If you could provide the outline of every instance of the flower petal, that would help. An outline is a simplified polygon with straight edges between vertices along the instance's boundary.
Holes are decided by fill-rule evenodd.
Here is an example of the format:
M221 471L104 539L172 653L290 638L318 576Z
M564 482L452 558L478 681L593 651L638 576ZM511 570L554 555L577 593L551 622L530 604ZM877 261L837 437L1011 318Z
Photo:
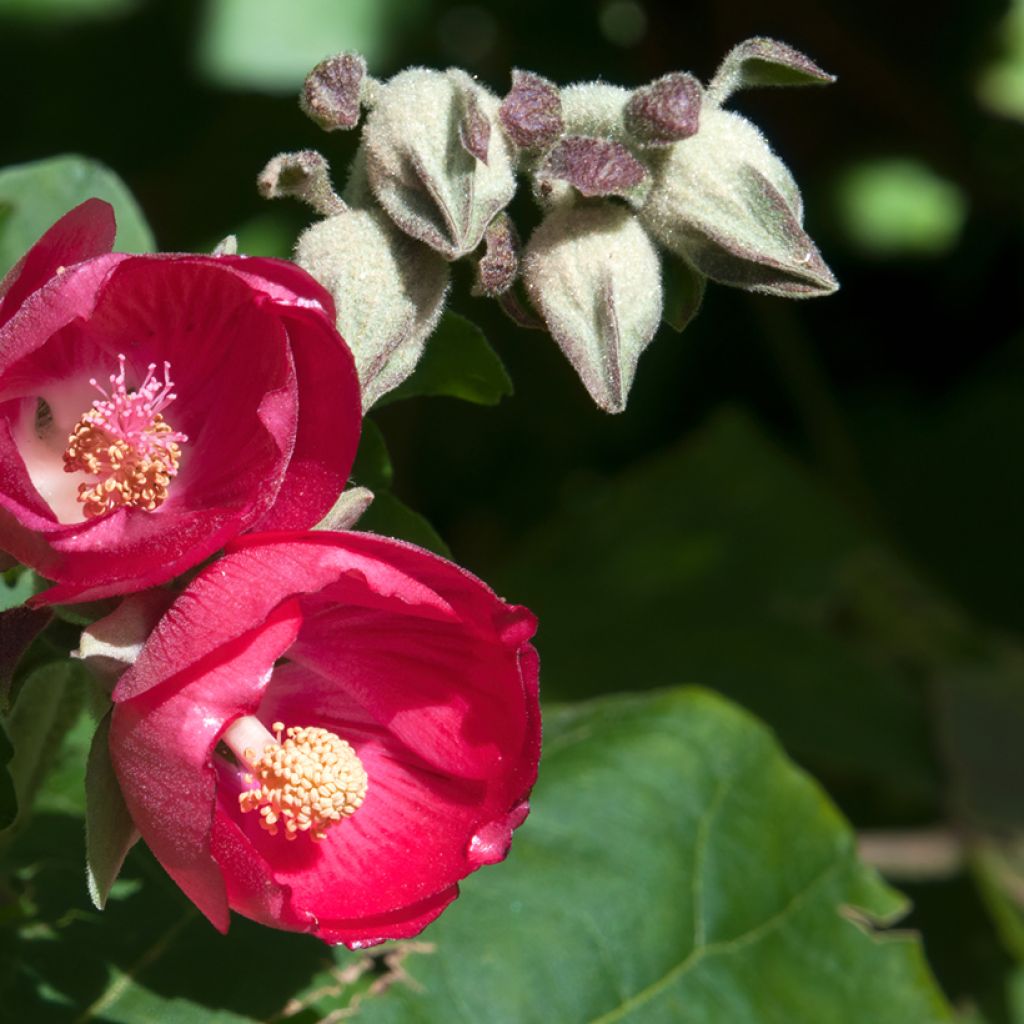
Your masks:
M110 741L111 756L130 814L154 854L175 881L219 930L226 931L230 920L223 876L210 850L216 779L210 760L215 742L234 718L254 711L276 659L288 648L297 633L302 617L294 601L278 607L263 623L223 647L214 659L197 670L178 673L171 687L116 704L112 718Z
M18 310L26 298L65 268L88 259L108 253L112 250L116 232L113 207L103 200L91 198L71 210L50 227L28 252L8 273L0 283L0 326L7 322Z

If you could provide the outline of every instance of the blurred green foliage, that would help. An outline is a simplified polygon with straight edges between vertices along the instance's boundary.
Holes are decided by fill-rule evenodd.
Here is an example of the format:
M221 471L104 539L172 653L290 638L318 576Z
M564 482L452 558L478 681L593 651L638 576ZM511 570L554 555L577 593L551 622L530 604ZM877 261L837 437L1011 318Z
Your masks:
M302 0L298 4L277 0L206 0L204 17L198 39L198 59L201 72L213 82L226 87L295 95L311 67L326 57L343 49L361 52L373 67L392 58L403 37L414 31L430 16L428 0Z
M1000 21L995 32L998 42L999 56L983 69L978 82L977 91L979 100L995 113L1024 121L1024 2L1020 0L1010 0L1009 9Z
M948 251L957 241L966 218L965 200L957 187L934 173L927 166L911 159L890 158L858 164L846 171L839 185L840 212L847 232L853 241L868 252L884 255L937 255Z

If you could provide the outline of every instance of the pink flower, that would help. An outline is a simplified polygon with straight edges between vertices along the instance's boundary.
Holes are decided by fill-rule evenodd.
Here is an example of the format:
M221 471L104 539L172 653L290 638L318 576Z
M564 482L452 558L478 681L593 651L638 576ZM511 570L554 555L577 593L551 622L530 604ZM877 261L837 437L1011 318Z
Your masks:
M58 584L35 600L45 603L91 600L156 585L199 563L243 530L310 528L328 511L347 480L360 430L360 400L353 358L335 328L332 301L313 279L290 263L263 258L111 254L115 227L110 205L90 199L56 222L0 284L0 547Z
M505 604L479 581L455 565L410 545L366 534L313 532L256 535L238 540L181 595L155 629L138 660L115 688L109 749L130 813L150 848L176 882L219 930L227 930L230 909L276 928L314 933L327 942L359 947L416 934L458 895L458 881L480 866L504 859L514 830L526 817L540 749L536 653L529 643L536 621L526 609Z

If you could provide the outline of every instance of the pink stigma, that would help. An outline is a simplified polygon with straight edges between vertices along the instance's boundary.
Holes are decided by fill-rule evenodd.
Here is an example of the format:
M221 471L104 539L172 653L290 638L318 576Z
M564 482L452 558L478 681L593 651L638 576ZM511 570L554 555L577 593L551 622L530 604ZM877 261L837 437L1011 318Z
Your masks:
M84 472L96 478L95 482L78 484L78 499L86 516L91 518L122 507L154 511L167 499L170 482L179 470L182 444L188 441L187 435L174 430L163 418L162 411L175 400L168 361L164 363L163 381L155 376L156 364L150 364L146 378L138 389L130 392L126 386L125 355L119 354L119 371L108 378L111 388L109 392L91 378L90 383L104 397L95 401L70 434L64 456L65 472Z

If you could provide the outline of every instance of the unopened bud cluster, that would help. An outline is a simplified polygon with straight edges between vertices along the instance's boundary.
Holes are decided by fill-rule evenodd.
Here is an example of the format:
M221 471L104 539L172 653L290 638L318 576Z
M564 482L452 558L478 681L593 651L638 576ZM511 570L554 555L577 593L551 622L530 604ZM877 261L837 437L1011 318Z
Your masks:
M597 404L611 413L624 409L637 362L663 317L662 250L678 263L698 296L706 279L776 296L807 297L834 292L837 283L802 225L802 199L791 174L755 126L723 105L741 87L831 82L831 77L802 54L774 40L757 38L735 46L706 87L688 72L671 73L633 91L599 82L560 87L530 71L513 71L510 92L501 99L460 70L407 69L384 83L371 79L360 56L344 53L320 63L308 76L301 101L304 111L327 131L362 126L360 149L341 198L332 189L325 160L313 151L279 155L259 177L265 196L298 195L325 217L299 239L295 260L333 292L340 330L356 354L366 406L402 382L414 368L446 302L450 262L469 257L476 267L474 293L494 298L521 323L534 319L517 285L572 363ZM518 231L506 211L523 175L544 214L521 252Z

